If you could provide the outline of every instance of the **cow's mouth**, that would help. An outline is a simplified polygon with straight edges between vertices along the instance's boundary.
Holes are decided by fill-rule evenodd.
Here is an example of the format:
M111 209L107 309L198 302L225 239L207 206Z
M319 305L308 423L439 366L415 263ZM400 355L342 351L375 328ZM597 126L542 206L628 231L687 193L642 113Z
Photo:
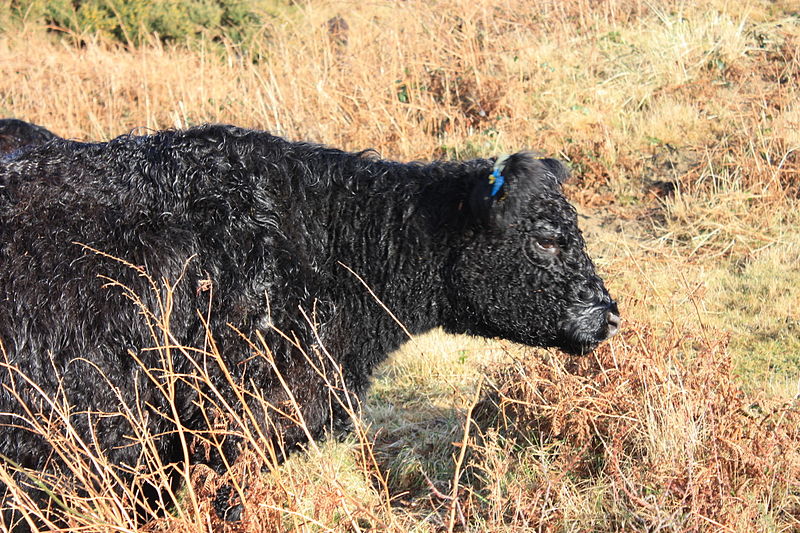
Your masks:
M577 317L562 324L562 337L557 347L570 355L585 355L593 351L601 343L616 335L619 330L621 320L615 301L606 305L596 306L583 310Z

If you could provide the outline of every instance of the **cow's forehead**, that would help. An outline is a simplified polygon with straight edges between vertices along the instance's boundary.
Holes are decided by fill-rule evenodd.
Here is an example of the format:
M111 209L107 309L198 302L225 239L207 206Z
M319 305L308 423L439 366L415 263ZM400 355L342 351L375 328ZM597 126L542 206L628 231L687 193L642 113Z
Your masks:
M576 217L576 211L572 205L559 189L549 189L540 192L532 197L527 203L525 216L532 219L545 218L553 218L567 225L574 224Z

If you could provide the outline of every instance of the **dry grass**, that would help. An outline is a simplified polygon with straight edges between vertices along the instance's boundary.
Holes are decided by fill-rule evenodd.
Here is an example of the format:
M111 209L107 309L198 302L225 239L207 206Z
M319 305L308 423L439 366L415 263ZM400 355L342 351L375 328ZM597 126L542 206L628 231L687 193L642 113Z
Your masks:
M256 433L246 435L245 453L228 475L182 470L181 505L147 524L148 530L313 531L800 531L799 416L800 205L800 18L792 2L717 0L696 5L676 0L528 2L505 0L386 1L364 3L328 1L297 2L263 29L262 46L248 52L233 45L172 47L155 43L131 49L81 36L64 40L33 26L9 27L0 36L0 113L40 123L69 138L105 139L135 128L181 127L202 122L229 122L352 149L376 148L386 156L404 159L485 155L527 147L567 158L576 173L566 192L579 205L590 249L624 313L625 332L590 358L578 362L557 354L434 333L408 344L380 372L349 440L319 444L276 467ZM115 471L64 427L41 427L76 467L73 477L97 488L89 496L58 486L71 526L93 531L132 531L134 493L113 492ZM222 524L211 510L217 487L232 481L245 507L241 523ZM331 33L327 21L338 14L347 21L348 30ZM167 477L142 474L142 479L167 489ZM156 320L154 347L168 346ZM152 471L169 469L151 456ZM235 432L249 425L234 421ZM136 419L135 405L125 415Z
M792 530L800 526L800 496L797 492L800 460L797 444L800 433L800 404L775 401L761 394L745 395L732 378L725 336L706 337L708 332L696 331L694 339L684 333L660 336L642 324L629 324L623 340L602 348L591 358L576 360L559 357L528 358L499 373L497 392L487 411L498 417L484 444L476 446L476 466L502 496L491 498L504 503L491 530L518 525L546 530L575 529L686 531L709 530L757 531ZM502 482L494 477L498 461L505 461L505 478ZM510 524L502 519L514 516Z

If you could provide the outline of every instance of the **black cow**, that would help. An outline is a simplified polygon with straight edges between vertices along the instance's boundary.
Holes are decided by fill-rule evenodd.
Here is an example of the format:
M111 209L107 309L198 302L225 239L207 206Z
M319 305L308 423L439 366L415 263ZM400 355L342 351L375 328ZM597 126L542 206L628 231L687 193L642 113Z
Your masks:
M212 422L203 406L212 395L238 412L247 408L267 436L290 448L347 419L343 405L366 392L374 367L407 339L404 331L377 301L376 295L413 334L439 326L450 332L501 338L533 346L554 346L571 353L587 353L616 332L619 314L586 252L574 211L560 190L567 173L560 162L520 152L503 158L459 162L401 163L377 158L371 152L351 153L312 144L291 142L264 132L227 126L209 125L142 136L125 135L106 143L83 143L58 139L0 160L0 334L5 362L0 368L0 454L11 466L57 475L69 470L32 421L53 419L54 405L66 406L69 425L94 453L105 455L124 481L137 469L147 468L128 413L139 413L163 464L182 464L186 456L178 427L202 436ZM305 430L285 414L289 402L300 407ZM151 327L169 313L169 335ZM211 355L209 330L224 365ZM253 391L252 402L240 395L236 384ZM223 454L235 455L235 438L230 438ZM164 280L174 285L166 308ZM35 498L46 498L40 487L29 489ZM195 349L171 349L165 357L167 344ZM256 352L266 344L271 357Z
M36 146L59 137L43 127L17 119L0 119L0 156L11 153L20 148L28 146Z

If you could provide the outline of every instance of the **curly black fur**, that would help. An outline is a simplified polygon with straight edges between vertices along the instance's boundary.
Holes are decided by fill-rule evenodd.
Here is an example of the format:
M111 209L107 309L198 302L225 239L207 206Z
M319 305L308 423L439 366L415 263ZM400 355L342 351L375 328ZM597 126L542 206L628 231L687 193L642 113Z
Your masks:
M50 140L57 138L57 136L43 127L17 119L0 119L0 156L9 154L23 147L40 145Z
M201 315L209 314L211 331L233 377L257 389L276 406L288 398L265 359L255 356L241 337L264 336L313 436L346 417L333 401L322 379L282 331L308 349L322 344L341 367L348 391L362 396L375 366L406 339L404 333L353 273L357 273L414 334L442 325L448 331L503 338L535 346L555 346L578 353L590 351L616 329L616 308L585 252L575 213L559 189L566 172L559 162L519 153L507 159L504 187L492 197L487 182L494 160L405 164L303 143L290 142L263 132L213 125L144 136L123 136L106 143L88 144L58 139L0 161L0 334L7 360L0 370L0 455L26 468L56 472L62 469L50 446L28 426L21 403L47 418L50 408L19 376L26 375L45 393L65 399L72 407L71 424L122 470L141 466L140 448L128 445L133 432L119 405L141 405L164 463L181 462L183 455L167 401L175 402L183 426L201 432L207 426L196 387L185 379L167 399L142 369L163 366L140 310L110 278L140 295L153 310L159 307L146 279L129 265L142 266L154 280L177 280L170 324L175 343L203 348L206 338ZM264 411L254 402L253 408L271 434L290 447L307 439L296 425ZM243 407L213 362L205 362L217 389L233 406ZM187 357L173 349L174 371L190 377L197 372ZM318 324L315 334L306 317Z

